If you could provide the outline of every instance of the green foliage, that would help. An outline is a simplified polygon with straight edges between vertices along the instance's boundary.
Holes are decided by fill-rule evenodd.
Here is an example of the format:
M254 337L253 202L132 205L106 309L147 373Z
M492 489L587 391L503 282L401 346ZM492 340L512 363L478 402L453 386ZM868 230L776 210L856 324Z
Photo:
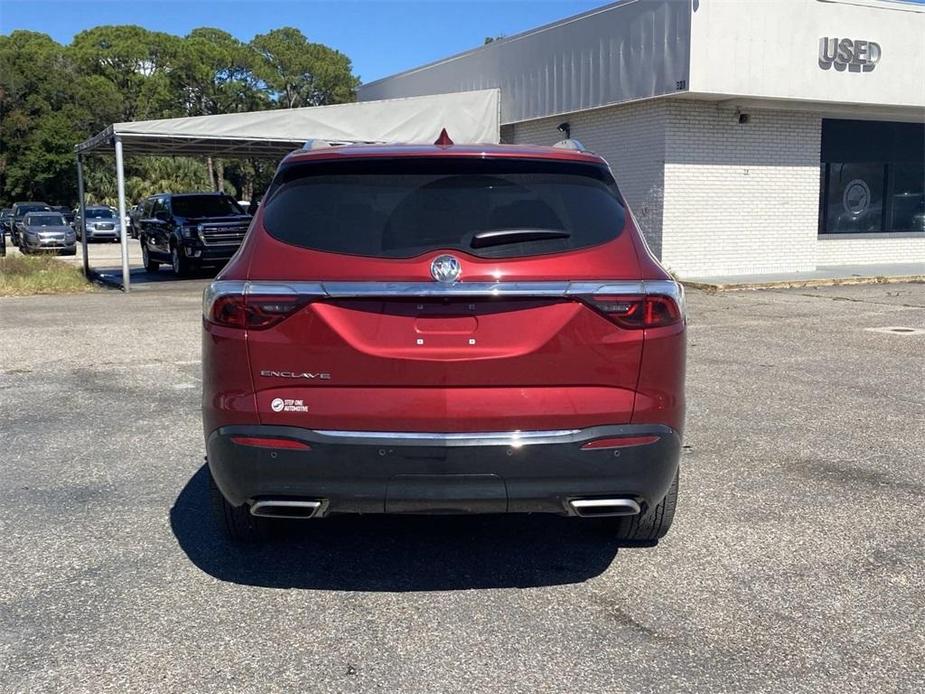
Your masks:
M70 45L62 46L45 34L19 30L0 38L0 206L8 207L14 200L38 199L53 204L73 205L77 197L74 146L114 122L318 105L353 101L359 81L352 73L351 61L340 52L308 40L297 28L279 28L245 43L216 28L197 28L184 38L133 26L101 26L78 33ZM130 203L150 194L210 188L210 169L224 173L224 189L246 199L264 188L274 168L268 162L230 160L210 163L188 158L128 158L126 162L126 193ZM93 201L114 204L116 189L111 158L93 157L86 166L88 195Z
M100 76L111 82L122 96L121 121L138 120L167 117L175 114L171 112L172 96L168 74L177 56L182 39L159 32L153 32L137 26L101 26L78 33L68 48L68 54L77 75Z
M359 81L351 72L351 62L344 54L320 44L310 42L297 28L285 27L255 37L251 44L261 58L254 71L272 91L274 100L281 107L313 106L352 101Z
M187 157L127 157L125 163L125 187L127 201L136 201L153 194L167 192L183 192L191 190L205 190L209 188L209 183L206 166L202 161ZM87 203L117 206L117 191L115 178L112 174L112 160L97 156L89 159L85 168L86 173Z

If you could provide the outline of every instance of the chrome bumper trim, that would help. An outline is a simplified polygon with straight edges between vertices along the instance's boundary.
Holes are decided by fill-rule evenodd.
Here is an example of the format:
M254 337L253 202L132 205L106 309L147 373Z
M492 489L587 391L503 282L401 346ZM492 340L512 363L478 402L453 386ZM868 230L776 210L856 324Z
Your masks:
M494 446L516 448L536 444L574 444L609 436L628 436L643 432L652 434L654 429L660 435L667 435L672 432L669 428L658 425L603 425L580 429L540 430L496 432L396 432L372 431L316 430L305 430L307 440L318 443L382 446L421 446L444 447Z
M302 296L322 298L451 297L564 297L595 295L634 295L643 294L668 296L675 299L684 314L684 287L672 280L648 280L630 281L626 280L525 282L461 282L450 286L432 282L333 282L216 280L206 288L203 297L203 314L208 317L213 302L219 297L233 294L291 296Z

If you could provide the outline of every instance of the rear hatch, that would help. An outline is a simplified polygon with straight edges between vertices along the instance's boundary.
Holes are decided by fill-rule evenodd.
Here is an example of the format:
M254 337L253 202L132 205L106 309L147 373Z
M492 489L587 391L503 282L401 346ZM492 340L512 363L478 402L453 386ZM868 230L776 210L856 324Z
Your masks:
M261 422L328 430L462 432L569 429L631 421L643 343L643 330L619 325L611 314L636 310L638 266L626 209L607 168L599 162L431 157L296 163L282 169L267 196L250 239L247 344Z

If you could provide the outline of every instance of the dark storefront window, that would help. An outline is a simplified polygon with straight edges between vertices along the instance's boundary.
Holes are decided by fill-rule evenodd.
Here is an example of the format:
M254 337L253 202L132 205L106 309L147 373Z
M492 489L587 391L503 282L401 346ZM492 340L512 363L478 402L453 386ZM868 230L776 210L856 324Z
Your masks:
M824 119L822 127L820 234L904 232L925 232L925 125L919 124Z

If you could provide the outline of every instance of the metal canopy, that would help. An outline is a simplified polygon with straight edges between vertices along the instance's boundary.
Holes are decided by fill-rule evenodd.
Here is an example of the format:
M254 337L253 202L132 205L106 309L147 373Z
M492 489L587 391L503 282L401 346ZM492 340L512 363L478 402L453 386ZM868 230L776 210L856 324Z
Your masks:
M122 287L127 292L130 286L128 256L123 155L246 157L279 159L309 140L321 140L339 144L358 143L433 143L445 128L455 142L470 144L494 144L500 142L500 94L498 89L484 90L324 106L116 123L76 146L80 214L81 224L85 221L84 160L86 155L111 151L115 153L122 252ZM86 229L81 229L85 273L90 274Z
M125 154L241 156L278 156L298 147L308 139L342 142L377 142L432 143L444 127L456 143L497 143L500 139L499 116L499 90L484 90L303 108L283 109L116 123L75 147L79 155L110 147L116 137L121 138Z
M126 154L157 156L197 156L267 158L278 159L303 145L305 139L291 140L259 140L255 139L239 140L226 138L188 137L173 137L161 135L126 134L119 134ZM112 125L91 139L78 146L78 154L88 154L96 152L110 152L116 135Z

